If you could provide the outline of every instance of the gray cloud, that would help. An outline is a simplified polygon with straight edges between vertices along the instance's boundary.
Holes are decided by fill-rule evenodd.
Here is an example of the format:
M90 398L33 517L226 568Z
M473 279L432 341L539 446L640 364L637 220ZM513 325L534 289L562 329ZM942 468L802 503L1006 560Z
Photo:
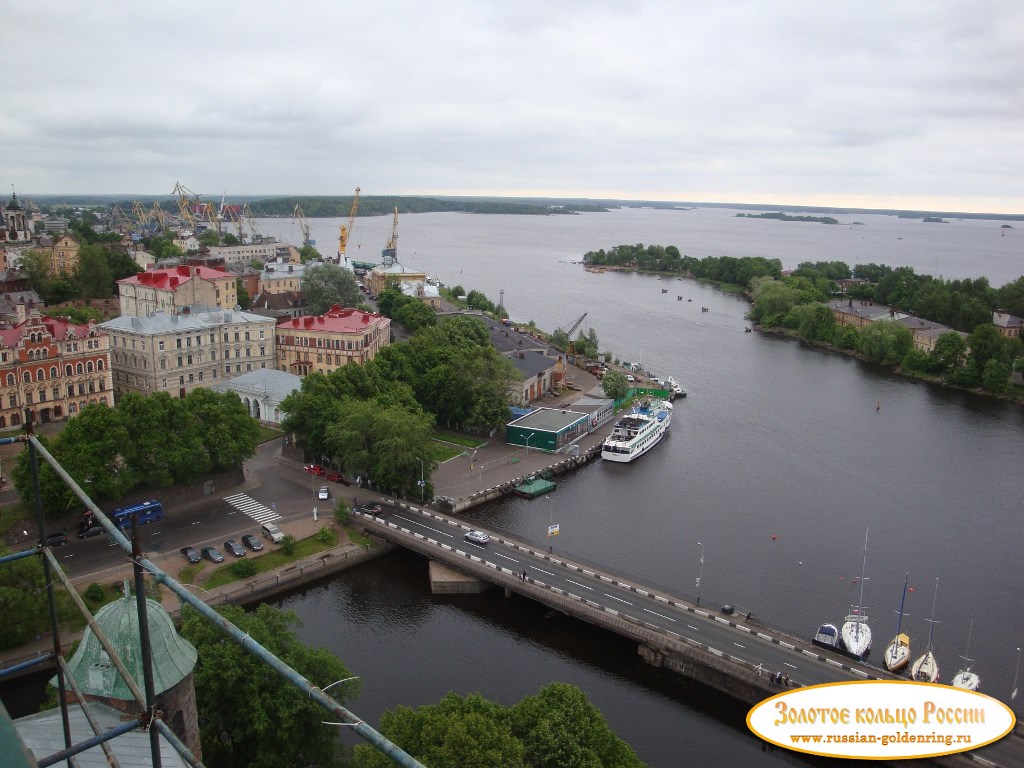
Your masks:
M867 204L1024 211L1024 8L1012 1L929 3L917 0L879 4L788 1L713 3L660 1L543 3L471 1L283 4L278 2L68 3L43 0L7 9L5 109L0 112L1 181L25 192L170 192L177 180L201 192L347 194L358 184L366 194L504 192L663 199Z

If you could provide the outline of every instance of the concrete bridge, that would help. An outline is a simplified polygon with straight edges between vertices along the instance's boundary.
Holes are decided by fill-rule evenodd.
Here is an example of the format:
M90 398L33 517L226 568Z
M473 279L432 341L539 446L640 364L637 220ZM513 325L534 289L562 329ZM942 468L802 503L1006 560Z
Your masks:
M729 615L623 577L508 537L505 533L486 531L491 540L483 546L464 539L471 527L451 516L405 504L386 506L375 515L354 509L353 522L372 533L482 582L503 588L506 594L519 593L549 607L635 641L643 660L701 683L750 705L780 692L780 687L771 683L772 672L784 672L793 686L868 679L900 679L889 672L813 646L808 640L760 625L752 616L735 614ZM950 766L1024 766L1024 740L1019 729L1013 735L977 751L934 759L939 764ZM453 591L449 578L436 576L432 566L432 577L444 580L444 591Z

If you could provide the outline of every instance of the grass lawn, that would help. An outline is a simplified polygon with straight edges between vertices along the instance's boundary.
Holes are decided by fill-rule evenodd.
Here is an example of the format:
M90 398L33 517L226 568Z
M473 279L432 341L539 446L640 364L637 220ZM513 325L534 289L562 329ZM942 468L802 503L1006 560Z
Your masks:
M270 571L308 557L336 546L339 538L336 529L325 527L318 534L294 543L291 554L286 554L282 546L272 551L266 551L257 557L250 553L246 556L256 567L255 575ZM202 585L204 589L210 590L242 579L231 568L241 560L234 563L223 565L214 570L208 580Z
M275 429L263 424L259 424L259 433L257 439L257 444L262 444L281 436L283 434L281 430Z
M439 442L459 445L473 449L478 448L486 444L487 441L478 437L445 432L445 433L436 433L433 439Z

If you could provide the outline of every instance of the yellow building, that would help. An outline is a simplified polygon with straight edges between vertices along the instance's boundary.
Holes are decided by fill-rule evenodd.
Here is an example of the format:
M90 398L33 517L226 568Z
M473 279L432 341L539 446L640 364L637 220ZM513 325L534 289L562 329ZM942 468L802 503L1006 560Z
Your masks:
M390 344L390 319L379 314L334 306L322 316L303 316L292 319L278 325L276 329L277 369L301 376L314 372L328 373L348 363L363 364L373 359L382 348Z
M55 240L51 250L50 274L57 277L62 273L72 276L78 264L80 245L75 239L65 233Z
M206 267L182 265L175 267L138 273L134 276L118 281L121 314L138 317L146 317L157 311L176 314L193 305L202 305L209 308L232 309L237 305L237 276L221 270Z

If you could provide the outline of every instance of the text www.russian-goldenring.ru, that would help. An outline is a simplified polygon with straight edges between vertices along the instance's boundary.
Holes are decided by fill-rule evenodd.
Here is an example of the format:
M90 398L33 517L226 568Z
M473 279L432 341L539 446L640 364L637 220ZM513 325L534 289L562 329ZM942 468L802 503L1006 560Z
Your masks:
M884 747L893 744L904 744L908 743L925 744L942 744L949 747L955 744L972 744L971 736L967 734L912 734L905 731L892 734L844 734L790 735L791 743L796 744L879 744Z

